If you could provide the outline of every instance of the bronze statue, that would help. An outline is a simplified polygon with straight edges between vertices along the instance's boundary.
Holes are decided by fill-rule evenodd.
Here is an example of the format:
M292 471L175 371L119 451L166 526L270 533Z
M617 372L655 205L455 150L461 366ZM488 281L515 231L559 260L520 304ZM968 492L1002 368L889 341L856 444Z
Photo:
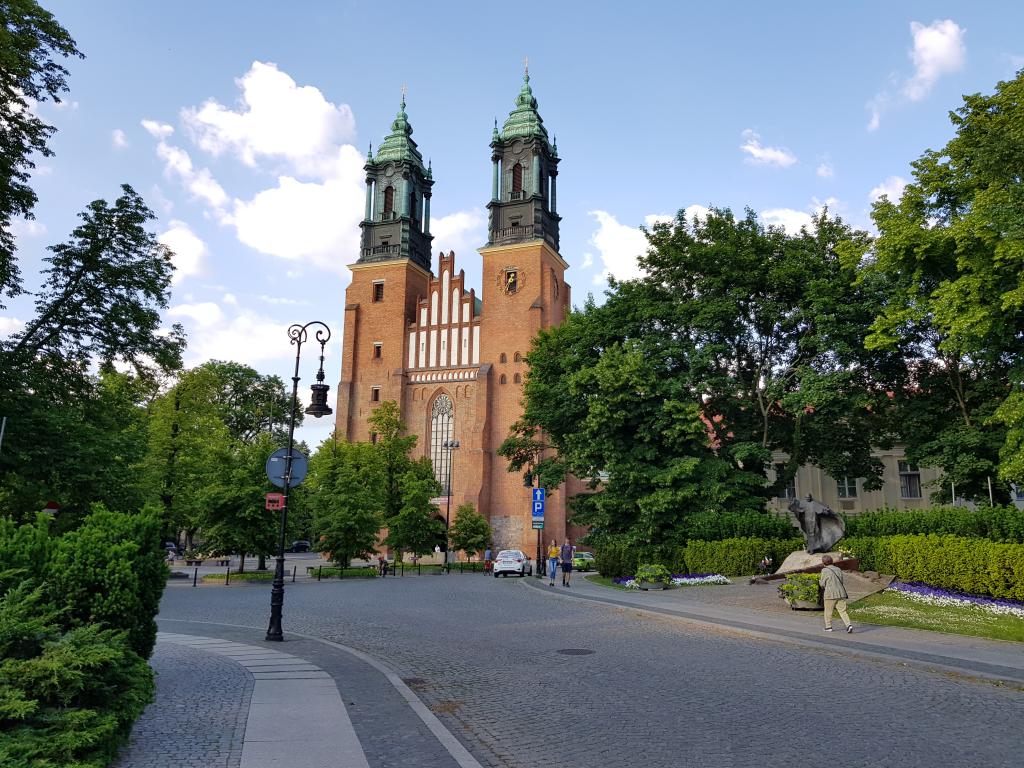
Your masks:
M815 501L809 493L805 501L794 499L789 506L789 510L793 513L803 533L806 543L806 552L811 553L822 553L831 551L834 546L845 535L845 524L844 519L826 505Z

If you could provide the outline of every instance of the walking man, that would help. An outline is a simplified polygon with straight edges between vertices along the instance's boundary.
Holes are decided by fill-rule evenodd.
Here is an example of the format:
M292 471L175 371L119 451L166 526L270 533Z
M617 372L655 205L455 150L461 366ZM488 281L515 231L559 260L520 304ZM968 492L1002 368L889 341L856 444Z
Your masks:
M853 628L847 610L847 602L848 594L844 585L843 572L833 564L832 556L826 554L822 558L823 567L819 577L819 584L824 592L824 631L833 632L832 623L833 610L838 609L839 614L845 625L847 633L853 633Z
M560 549L560 557L562 573L562 583L564 587L570 587L570 583L572 568L572 561L574 548L567 537Z

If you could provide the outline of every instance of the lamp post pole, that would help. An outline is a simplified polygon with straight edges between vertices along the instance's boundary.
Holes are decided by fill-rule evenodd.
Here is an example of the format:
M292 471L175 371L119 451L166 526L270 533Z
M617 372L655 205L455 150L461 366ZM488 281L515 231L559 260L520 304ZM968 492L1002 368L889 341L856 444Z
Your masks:
M300 380L299 369L302 344L307 340L307 328L316 325L323 326L316 330L315 336L321 347L320 364L316 384L311 386L312 393L310 405L305 412L318 418L333 412L325 403L329 386L323 383L324 378L323 367L325 345L330 338L330 328L322 321L312 321L304 325L293 324L288 330L289 342L296 346L292 398L289 421L288 444L283 477L283 500L281 510L279 534L279 544L271 596L271 616L265 640L270 641L283 641L282 612L284 597L284 553L287 519L287 512L291 480L295 425L297 405L297 387Z
M450 569L450 507L452 492L451 482L452 472L452 450L459 448L460 444L458 440L446 440L443 445L448 454L448 469L446 503L446 547L445 554L446 574Z

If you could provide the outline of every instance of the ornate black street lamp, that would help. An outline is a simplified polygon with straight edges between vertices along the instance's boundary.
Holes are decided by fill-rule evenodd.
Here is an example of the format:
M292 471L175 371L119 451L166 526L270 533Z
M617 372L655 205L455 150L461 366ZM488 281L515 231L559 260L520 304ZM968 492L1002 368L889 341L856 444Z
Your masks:
M452 472L452 450L460 448L460 444L458 440L446 440L441 446L448 451L447 461L448 467L447 490L446 515L446 549L445 554L446 574L450 568L450 549L451 545L450 534L450 507L452 492L451 480Z
M296 351L291 408L289 422L288 444L283 479L283 499L280 522L279 545L271 596L271 614L266 641L283 641L282 612L284 592L284 555L289 489L291 482L295 422L298 402L297 393L301 347L308 337L307 329L313 326L323 326L315 331L315 338L321 345L320 361L316 384L311 385L311 401L304 413L318 418L333 413L327 403L329 385L323 383L325 378L323 367L325 347L331 336L329 327L321 321L312 321L304 325L293 324L288 330L289 342L296 346Z

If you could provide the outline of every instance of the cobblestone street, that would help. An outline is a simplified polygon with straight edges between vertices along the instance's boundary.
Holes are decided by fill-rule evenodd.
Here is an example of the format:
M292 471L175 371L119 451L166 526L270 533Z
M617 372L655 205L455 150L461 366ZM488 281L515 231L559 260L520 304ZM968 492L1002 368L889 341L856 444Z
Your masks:
M910 667L895 661L867 660L824 648L801 647L611 606L560 599L514 580L456 575L288 585L284 610L284 633L301 632L356 648L392 666L483 766L524 767L553 762L566 755L570 766L815 766L829 762L846 766L1017 766L1020 752L1019 724L1024 713L1024 693L1016 689ZM247 585L227 588L168 588L161 608L161 629L177 632L181 621L253 626L252 639L261 639L269 608L269 588Z

